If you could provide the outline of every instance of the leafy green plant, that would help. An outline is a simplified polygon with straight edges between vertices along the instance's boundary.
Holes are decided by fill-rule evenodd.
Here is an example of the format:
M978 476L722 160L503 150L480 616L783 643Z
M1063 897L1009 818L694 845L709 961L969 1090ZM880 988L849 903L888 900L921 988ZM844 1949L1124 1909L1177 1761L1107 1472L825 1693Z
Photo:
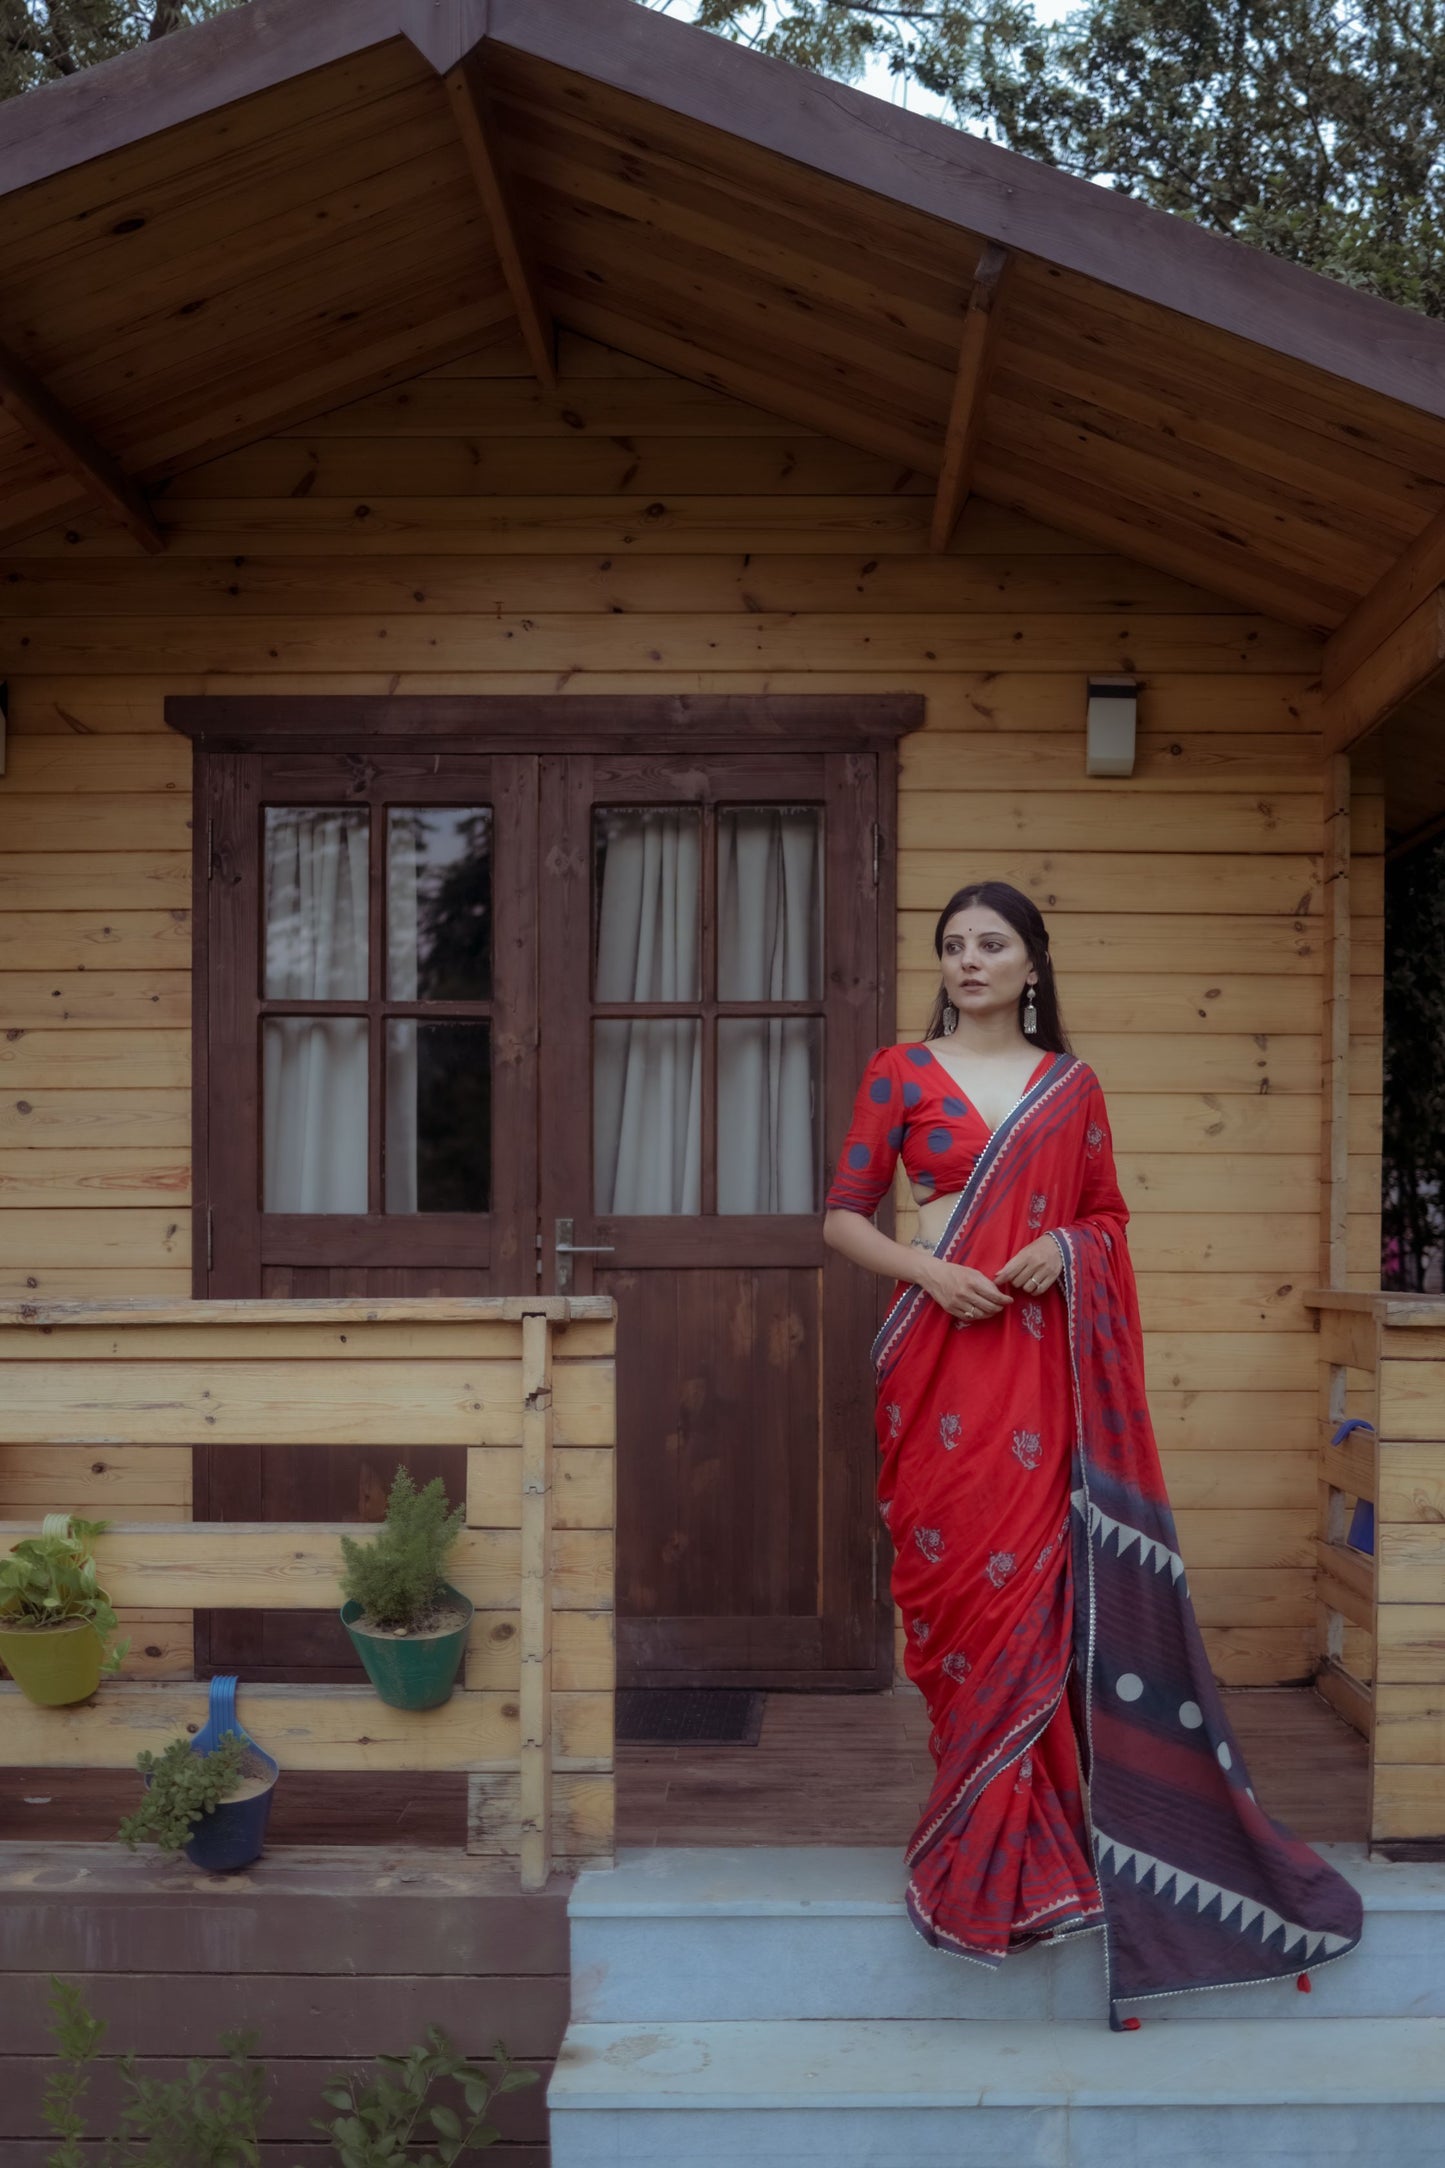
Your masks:
M91 2014L79 1989L52 1976L49 2003L59 2062L46 2087L42 2111L47 2127L61 2139L46 2168L258 2168L259 2134L266 2103L263 2069L251 2059L252 2034L236 2033L222 2036L223 2061L192 2059L181 2077L163 2082L141 2076L134 2055L114 2057L123 2095L119 2137L83 2151L88 2125L83 2109L107 2027Z
M266 2091L264 2067L252 2059L253 2034L223 2035L223 2059L192 2059L180 2078L163 2082L141 2076L134 2054L113 2057L123 2094L119 2136L87 2148L86 2098L108 2028L89 2011L80 1988L51 1976L49 2005L59 2061L44 2093L43 2120L60 2141L46 2168L257 2168ZM496 2042L492 2067L464 2058L441 2029L431 2026L422 2044L401 2056L377 2056L369 2079L358 2072L331 2080L321 2097L337 2114L313 2123L329 2139L337 2168L449 2168L467 2152L489 2148L500 2135L486 2118L496 2096L538 2083L537 2073L515 2068L503 2043ZM466 2115L430 2096L444 2082L459 2087Z
M90 1623L106 1642L114 1633L118 1622L105 1591L99 1587L97 1567L88 1545L110 1527L108 1521L91 1522L62 1515L46 1516L40 1536L20 1539L0 1562L0 1625L42 1629L78 1620ZM103 1668L110 1673L117 1670L129 1645L127 1640L108 1649Z
M436 1477L419 1492L405 1467L398 1467L389 1496L384 1524L374 1540L364 1544L344 1535L341 1539L344 1567L341 1584L346 1598L358 1603L368 1624L399 1633L423 1631L432 1620L445 1584L445 1559L461 1532L465 1517L464 1508L450 1510L443 1482Z
M460 2055L440 2027L428 2027L424 2044L401 2056L376 2057L376 2075L366 2084L354 2076L334 2081L323 2092L328 2105L340 2111L334 2119L316 2121L314 2127L329 2137L339 2168L449 2168L466 2152L490 2147L500 2134L486 2119L495 2096L537 2083L537 2073L513 2067L503 2043L495 2042L494 2053L501 2074L494 2078L485 2067ZM466 2120L452 2106L430 2100L434 2088L449 2079L460 2087L466 2110Z
M197 1754L184 1734L170 1742L158 1756L147 1750L138 1755L136 1767L150 1782L139 1806L120 1826L118 1836L133 1850L144 1841L154 1842L165 1853L178 1854L188 1842L197 1823L234 1789L242 1774L246 1745L239 1735L231 1731L209 1753Z

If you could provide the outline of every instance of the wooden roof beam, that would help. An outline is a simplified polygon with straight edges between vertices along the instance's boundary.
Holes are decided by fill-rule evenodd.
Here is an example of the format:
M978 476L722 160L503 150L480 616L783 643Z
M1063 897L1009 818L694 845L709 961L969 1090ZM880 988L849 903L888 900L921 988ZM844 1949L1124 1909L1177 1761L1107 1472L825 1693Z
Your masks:
M1332 693L1390 636L1427 594L1445 582L1445 504L1397 557L1335 631L1326 646L1323 683L1327 694Z
M1000 297L1011 260L1008 250L991 243L980 257L967 306L944 449L944 458L932 516L930 544L934 552L948 549L973 482L974 463L989 375L997 346Z
M1325 755L1344 752L1374 730L1408 700L1428 687L1445 669L1445 584L1431 590L1370 654L1365 655L1347 675L1330 684L1328 676L1321 713Z
M490 227L504 278L533 368L544 388L553 392L557 387L555 326L519 231L500 164L493 147L494 131L488 117L484 91L473 60L463 60L443 77L463 146Z
M158 553L165 549L165 538L140 488L18 357L0 347L0 404L71 476L86 499L110 512L147 552Z

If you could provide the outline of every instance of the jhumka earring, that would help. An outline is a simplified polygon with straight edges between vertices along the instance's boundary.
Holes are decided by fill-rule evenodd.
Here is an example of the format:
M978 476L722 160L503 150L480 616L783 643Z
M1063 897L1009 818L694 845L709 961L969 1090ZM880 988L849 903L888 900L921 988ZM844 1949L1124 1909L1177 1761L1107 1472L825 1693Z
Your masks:
M945 1006L944 1013L941 1023L941 1031L943 1035L952 1035L956 1029L958 1013L956 1007L945 994Z
M1022 1021L1023 1031L1029 1035L1037 1034L1038 1020L1034 986L1030 985L1027 989L1026 999Z

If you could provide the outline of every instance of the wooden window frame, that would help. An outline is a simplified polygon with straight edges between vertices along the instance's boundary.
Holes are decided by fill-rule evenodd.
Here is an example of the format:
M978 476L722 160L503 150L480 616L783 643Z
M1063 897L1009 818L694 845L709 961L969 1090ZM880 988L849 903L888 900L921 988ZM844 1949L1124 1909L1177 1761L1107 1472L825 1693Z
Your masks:
M738 752L869 752L878 759L877 904L880 928L897 928L896 825L898 739L923 725L927 705L921 693L883 692L854 695L202 695L168 696L165 723L194 744L192 1135L196 1181L192 1211L193 1293L203 1297L209 1290L210 967L208 890L211 867L208 754L328 753L356 761L384 752L691 753L699 757ZM896 938L881 940L877 1011L881 1036L892 1034L896 1012Z

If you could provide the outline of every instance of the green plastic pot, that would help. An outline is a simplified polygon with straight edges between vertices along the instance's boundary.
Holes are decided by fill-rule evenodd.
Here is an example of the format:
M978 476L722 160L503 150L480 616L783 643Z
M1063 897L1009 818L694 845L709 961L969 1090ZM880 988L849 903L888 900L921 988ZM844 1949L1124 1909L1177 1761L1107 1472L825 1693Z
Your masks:
M42 1706L66 1706L86 1701L96 1692L101 1679L104 1650L102 1637L90 1621L76 1618L53 1626L21 1628L0 1624L0 1658L29 1702Z
M444 1585L442 1595L465 1610L465 1620L454 1630L442 1635L411 1638L378 1634L358 1626L363 1607L352 1599L341 1608L341 1620L378 1696L386 1705L405 1710L423 1710L442 1705L450 1698L465 1649L473 1613L472 1603L449 1585Z

